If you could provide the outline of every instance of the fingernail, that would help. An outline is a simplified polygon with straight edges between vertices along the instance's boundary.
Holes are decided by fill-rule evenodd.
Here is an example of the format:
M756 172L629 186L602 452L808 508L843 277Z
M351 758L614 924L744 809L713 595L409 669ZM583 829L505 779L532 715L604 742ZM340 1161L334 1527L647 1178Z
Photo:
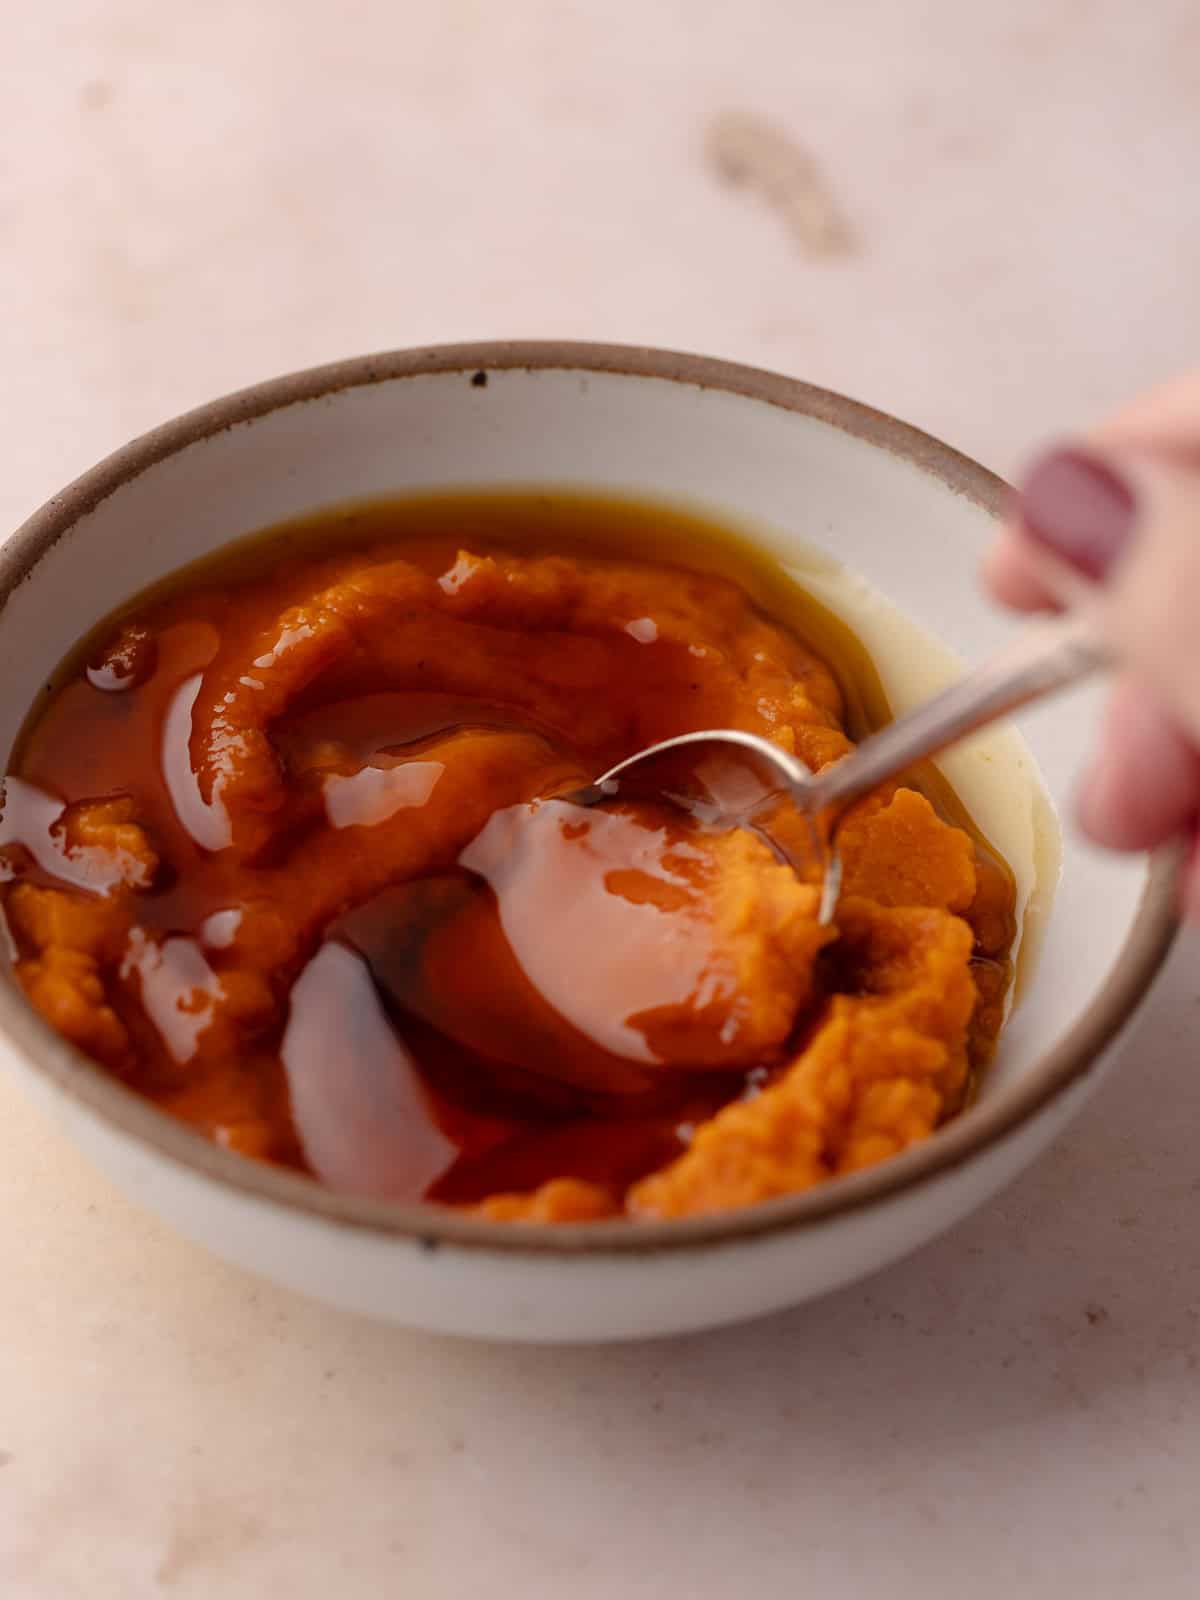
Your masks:
M1036 461L1022 484L1019 503L1023 527L1032 538L1091 579L1101 580L1127 544L1136 521L1137 503L1132 487L1103 458L1079 447L1057 449Z

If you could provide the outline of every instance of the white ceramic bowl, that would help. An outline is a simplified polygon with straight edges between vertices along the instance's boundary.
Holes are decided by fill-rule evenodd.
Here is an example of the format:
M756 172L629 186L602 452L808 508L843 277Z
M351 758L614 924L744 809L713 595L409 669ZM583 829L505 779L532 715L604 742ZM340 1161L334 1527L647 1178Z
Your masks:
M0 550L0 744L6 751L54 664L99 617L151 581L233 537L329 503L421 489L543 483L670 498L751 528L870 636L895 704L903 704L946 670L931 634L967 658L989 651L1011 627L979 598L975 572L1004 488L983 469L907 426L828 392L749 369L648 350L555 344L493 344L368 357L264 384L188 415L130 444L51 501ZM310 1181L221 1151L123 1088L45 1027L7 977L0 985L0 1053L91 1158L130 1193L198 1241L247 1268L348 1308L435 1330L529 1340L591 1340L653 1335L733 1321L819 1295L911 1250L975 1206L1038 1154L1080 1108L1172 939L1173 863L1145 867L1098 857L1067 840L1060 886L1037 966L977 1104L923 1145L875 1169L739 1213L665 1224L497 1225L439 1210L339 1197ZM991 835L1030 872L1038 809L1036 774L1011 733L962 757L955 778ZM1077 697L1030 717L1027 739L1052 798L1063 797L1088 741L1088 704ZM917 627L897 626L882 593ZM864 581L838 580L829 556Z

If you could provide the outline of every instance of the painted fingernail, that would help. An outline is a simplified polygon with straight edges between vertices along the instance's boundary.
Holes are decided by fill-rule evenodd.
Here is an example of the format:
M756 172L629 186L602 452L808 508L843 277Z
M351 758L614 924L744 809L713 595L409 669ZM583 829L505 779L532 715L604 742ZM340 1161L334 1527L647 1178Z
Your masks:
M1102 457L1075 446L1053 451L1036 461L1024 480L1020 493L1020 510L1023 526L1031 537L1091 579L1102 579L1128 542L1136 520L1137 502L1131 486Z

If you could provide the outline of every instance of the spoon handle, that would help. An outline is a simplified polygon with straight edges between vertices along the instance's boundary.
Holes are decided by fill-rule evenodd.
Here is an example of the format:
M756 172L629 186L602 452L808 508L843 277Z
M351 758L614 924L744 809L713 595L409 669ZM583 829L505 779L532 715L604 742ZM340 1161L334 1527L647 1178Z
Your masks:
M821 771L804 792L801 803L807 811L847 805L924 758L932 756L971 733L1037 699L1071 685L1110 665L1113 660L1091 617L1077 612L1028 626L1000 652L929 701L870 736L851 755Z

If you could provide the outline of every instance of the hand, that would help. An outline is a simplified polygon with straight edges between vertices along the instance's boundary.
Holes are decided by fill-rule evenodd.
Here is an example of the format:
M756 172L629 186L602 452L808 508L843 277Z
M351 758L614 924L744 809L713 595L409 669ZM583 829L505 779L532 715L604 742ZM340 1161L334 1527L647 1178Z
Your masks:
M1039 577L1039 561L1046 552L1100 588L1106 625L1124 663L1113 689L1092 765L1079 792L1078 813L1083 830L1101 845L1120 850L1149 850L1183 833L1193 841L1183 889L1185 914L1200 922L1200 853L1196 846L1200 808L1200 371L1142 397L1081 439L1037 459L1023 482L1007 526L986 559L985 580L998 599L1022 610L1057 609L1051 591Z

